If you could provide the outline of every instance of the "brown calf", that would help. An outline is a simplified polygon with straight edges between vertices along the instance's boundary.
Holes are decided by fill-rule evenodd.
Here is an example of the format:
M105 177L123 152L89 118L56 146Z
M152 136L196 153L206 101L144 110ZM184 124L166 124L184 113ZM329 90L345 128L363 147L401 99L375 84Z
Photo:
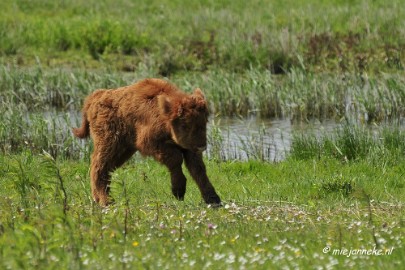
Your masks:
M172 193L178 200L183 200L186 189L186 178L183 173L182 168L183 159L191 175L197 184L206 203L219 205L221 201L214 188L208 179L202 157L202 153L206 148L206 128L208 113L206 101L200 89L196 89L193 94L185 94L173 85L163 80L157 79L145 79L132 85L110 90L97 90L86 98L82 112L83 121L80 128L73 128L74 135L79 138L92 137L94 145L94 150L91 160L91 187L94 200L101 205L107 205L110 201L109 195L110 173L119 167L137 151L146 156L151 156L168 168L171 175Z

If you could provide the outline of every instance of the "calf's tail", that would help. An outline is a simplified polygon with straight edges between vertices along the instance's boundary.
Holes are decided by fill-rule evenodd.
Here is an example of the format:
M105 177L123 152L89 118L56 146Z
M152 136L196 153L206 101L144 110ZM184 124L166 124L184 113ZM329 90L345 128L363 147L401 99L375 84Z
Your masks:
M72 131L75 137L80 138L82 139L87 137L90 135L89 124L90 124L88 120L87 121L87 116L85 112L83 112L82 121L82 123L80 127L78 128L73 128Z
M84 103L84 105L82 111L82 122L80 127L78 128L73 128L72 130L75 137L83 139L84 138L89 137L90 133L90 124L88 118L88 111L90 108L92 101L94 95L98 93L97 91L88 97L87 97Z
M88 119L88 115L91 114L91 109L92 103L96 102L97 104L97 100L105 93L106 93L106 90L102 89L98 89L100 90L97 90L91 94L85 99L83 108L82 113L82 122L80 127L78 128L74 128L72 129L74 136L75 136L82 139L90 136L90 123Z

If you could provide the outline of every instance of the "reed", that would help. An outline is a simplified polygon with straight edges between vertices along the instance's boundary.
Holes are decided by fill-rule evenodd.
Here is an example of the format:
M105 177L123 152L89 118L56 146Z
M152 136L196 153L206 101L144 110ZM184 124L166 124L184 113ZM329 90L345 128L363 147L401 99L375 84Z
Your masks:
M374 77L368 77L352 75L324 75L310 73L300 70L293 70L283 77L273 76L271 72L255 69L242 73L228 72L223 70L209 71L202 73L189 73L168 78L186 91L192 91L192 87L201 87L204 91L210 104L212 113L223 116L257 116L266 118L271 117L279 118L287 117L300 121L305 121L313 118L322 119L328 119L355 118L363 122L372 123L399 119L405 113L402 105L405 101L405 79L400 75L393 74ZM94 90L102 88L114 88L132 83L144 77L151 77L155 73L142 65L136 73L124 73L107 70L94 71L82 70L49 70L37 64L34 68L21 70L17 67L4 66L0 68L0 103L4 109L16 106L27 111L39 111L56 109L61 110L80 110L84 97Z
M71 133L71 127L79 125L79 119L72 114L68 113L48 112L31 114L14 108L3 112L0 116L0 131L1 153L16 153L25 151L28 149L34 153L40 153L44 151L48 153L53 157L76 158L85 159L89 157L89 152L91 145L85 143L75 139Z
M339 127L333 132L316 136L313 134L295 134L291 144L290 157L296 159L321 159L327 157L334 158L346 162L352 161L367 160L372 163L377 164L384 164L388 162L396 162L404 157L405 149L404 141L405 137L404 131L400 127L386 126L367 126L351 123L346 123Z
M307 73L301 70L294 70L282 77L272 76L270 72L257 70L249 70L242 74L223 71L210 72L202 74L196 73L186 76L173 78L181 85L198 85L204 89L210 102L214 113L224 116L250 116L254 115L262 117L289 117L299 121L305 121L312 118L321 119L333 118L337 119L346 118L355 118L369 123L392 119L397 119L404 114L402 103L405 97L404 87L405 81L401 75L387 75L370 78L361 76L351 75L345 76Z

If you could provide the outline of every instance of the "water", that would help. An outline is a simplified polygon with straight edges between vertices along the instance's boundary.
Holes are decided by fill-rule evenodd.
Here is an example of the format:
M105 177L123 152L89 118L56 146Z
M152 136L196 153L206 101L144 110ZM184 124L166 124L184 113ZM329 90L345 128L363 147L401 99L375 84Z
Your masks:
M305 134L313 134L320 136L336 128L339 124L334 121L330 120L320 122L316 120L307 123L299 122L295 123L289 119L265 119L251 118L247 119L229 118L222 118L218 119L212 119L209 124L208 129L208 137L209 145L207 151L209 157L215 157L224 160L236 159L240 160L257 159L271 161L281 161L289 154L292 139L294 135Z

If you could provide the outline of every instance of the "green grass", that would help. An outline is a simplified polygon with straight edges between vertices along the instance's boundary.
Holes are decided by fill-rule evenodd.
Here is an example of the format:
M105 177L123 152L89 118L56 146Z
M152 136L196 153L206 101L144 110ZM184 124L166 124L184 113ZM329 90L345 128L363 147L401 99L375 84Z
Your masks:
M89 191L88 162L63 160L54 161L47 155L36 155L26 152L21 154L0 156L0 179L3 187L0 192L0 264L2 268L105 268L109 269L158 268L233 268L266 269L277 267L292 267L307 268L332 266L339 269L350 267L375 269L380 268L397 268L404 263L405 252L403 239L404 209L403 161L388 167L372 167L366 162L344 164L334 159L298 161L292 159L276 164L253 162L207 162L208 173L224 201L224 207L219 209L205 208L195 184L190 180L185 202L178 202L170 195L169 176L165 168L150 160L135 159L113 175L112 193L117 203L104 210L92 204ZM375 245L380 250L393 249L392 254L384 256L345 256L332 253L334 249L373 249ZM331 247L330 253L322 252L325 247Z
M336 72L364 72L379 73L385 71L396 72L404 70L404 32L403 27L405 10L400 0L387 2L383 1L334 1L322 2L310 0L300 1L282 1L259 0L246 3L242 1L188 1L186 5L177 1L160 1L136 2L124 0L116 1L54 1L48 0L34 1L21 0L17 1L4 1L0 5L0 53L5 61L13 60L22 65L31 65L37 56L50 67L67 66L96 67L108 65L121 70L134 70L140 62L154 68L163 76L185 71L205 71L213 67L241 72L250 67L266 69L274 73L284 73L293 67L317 72L326 70Z

